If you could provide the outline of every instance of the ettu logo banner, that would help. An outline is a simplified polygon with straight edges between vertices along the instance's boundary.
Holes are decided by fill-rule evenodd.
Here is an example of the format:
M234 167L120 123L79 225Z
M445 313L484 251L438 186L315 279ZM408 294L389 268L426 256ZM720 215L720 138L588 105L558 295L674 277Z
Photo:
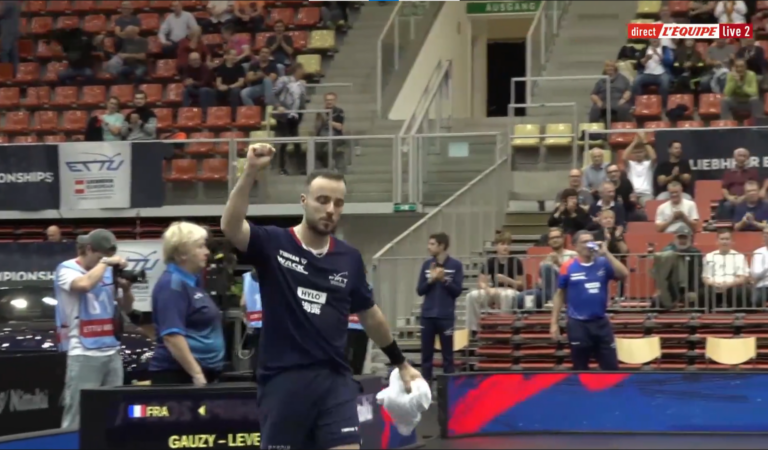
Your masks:
M81 142L59 144L59 171L61 175L61 210L131 208L132 147L130 142Z

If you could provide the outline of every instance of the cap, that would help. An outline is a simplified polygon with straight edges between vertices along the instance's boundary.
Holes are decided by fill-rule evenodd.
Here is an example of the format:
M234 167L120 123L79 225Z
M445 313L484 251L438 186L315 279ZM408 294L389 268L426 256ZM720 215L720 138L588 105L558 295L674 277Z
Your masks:
M117 241L115 236L112 232L105 229L96 229L86 235L77 236L77 243L81 245L90 245L93 251L98 252L107 252L116 250L117 245Z
M684 236L688 237L692 236L691 230L687 228L684 228L679 230L674 234L677 236Z

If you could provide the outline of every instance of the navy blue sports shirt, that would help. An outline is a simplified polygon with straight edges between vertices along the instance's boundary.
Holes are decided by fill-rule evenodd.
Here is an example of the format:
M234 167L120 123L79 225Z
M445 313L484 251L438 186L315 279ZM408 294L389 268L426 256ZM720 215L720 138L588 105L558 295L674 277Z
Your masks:
M349 315L371 309L374 305L372 292L366 279L364 263L360 252L343 241L331 236L328 251L320 256L304 247L294 230L272 226L257 226L250 223L250 238L244 261L258 269L262 297L263 321L260 346L258 379L263 382L283 371L312 366L318 366L344 373L351 372L346 357L346 349Z

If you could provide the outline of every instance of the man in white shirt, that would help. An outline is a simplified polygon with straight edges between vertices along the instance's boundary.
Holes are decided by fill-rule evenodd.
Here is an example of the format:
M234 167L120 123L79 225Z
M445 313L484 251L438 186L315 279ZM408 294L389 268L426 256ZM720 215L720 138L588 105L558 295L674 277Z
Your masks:
M768 302L768 228L764 228L762 233L764 241L766 245L756 250L753 254L750 273L754 288L752 295L752 302L754 307L764 308Z
M706 255L704 261L702 280L705 287L706 302L709 309L722 307L728 309L745 308L748 296L749 268L744 255L732 249L732 232L728 230L718 231L718 245L719 249Z
M187 38L190 32L198 27L197 21L192 13L183 10L180 0L172 2L172 13L167 16L160 27L158 34L158 38L162 45L163 55L168 58L176 58L178 45L181 40Z
M664 65L663 48L659 39L651 39L650 43L645 52L645 56L640 61L644 68L643 72L636 77L633 86L633 94L636 96L643 94L643 89L647 86L658 86L662 101L663 108L666 109L666 103L669 92L671 79L669 74Z
M122 321L122 316L116 309L116 303L126 312L130 312L134 301L130 284L121 278L116 270L125 266L125 259L115 255L117 244L114 234L104 229L97 229L87 235L77 238L78 257L61 263L56 269L54 287L57 302L56 317L60 351L67 351L67 366L64 395L64 411L61 428L75 427L79 425L80 415L79 406L81 390L106 386L119 386L123 384L123 365L120 353L119 328L115 328L118 320Z
M718 1L714 11L714 14L719 23L746 23L746 16L748 12L748 8L745 1Z
M646 142L645 137L643 133L638 133L631 144L625 151L623 157L625 161L627 176L632 185L640 203L643 207L647 200L654 199L653 190L653 176L656 165L657 156L653 147Z
M676 233L687 230L693 233L697 231L700 218L698 212L697 207L694 201L683 198L682 185L677 181L671 181L667 186L670 200L659 206L657 210L655 222L657 231L668 233Z

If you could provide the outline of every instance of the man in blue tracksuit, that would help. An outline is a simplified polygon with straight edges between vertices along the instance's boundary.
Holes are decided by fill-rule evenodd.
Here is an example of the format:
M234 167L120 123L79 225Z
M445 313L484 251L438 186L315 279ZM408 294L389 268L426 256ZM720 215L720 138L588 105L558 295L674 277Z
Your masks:
M425 380L431 381L432 375L435 337L439 335L443 361L443 373L454 373L453 346L453 334L455 319L455 306L456 300L462 292L463 276L463 266L460 261L448 256L449 238L447 234L441 232L430 236L428 244L428 251L432 257L422 265L417 288L417 294L424 297L421 314L422 374Z

